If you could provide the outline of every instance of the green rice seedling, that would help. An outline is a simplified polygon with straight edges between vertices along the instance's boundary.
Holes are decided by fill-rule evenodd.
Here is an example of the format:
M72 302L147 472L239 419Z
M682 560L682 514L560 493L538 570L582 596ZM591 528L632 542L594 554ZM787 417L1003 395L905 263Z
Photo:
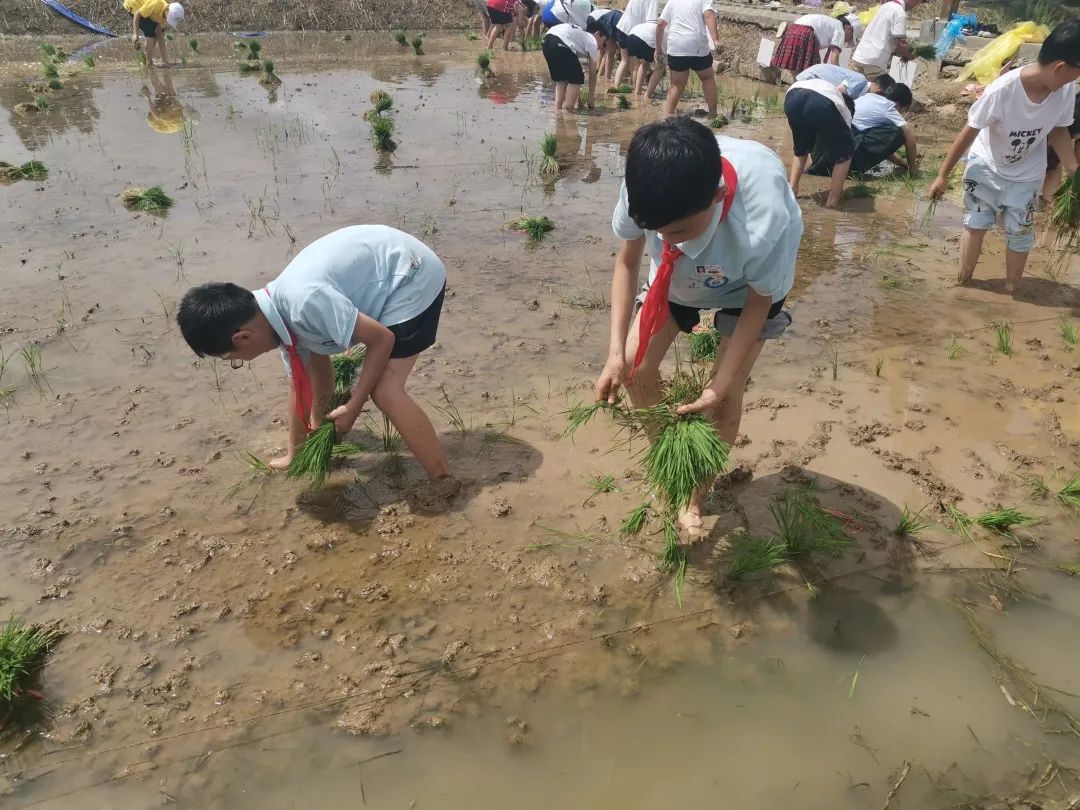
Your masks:
M7 364L10 358L3 352L2 348L0 348L0 381L2 381L4 373L5 373Z
M710 369L696 367L691 367L687 369L679 369L664 382L662 404L672 408L691 403L697 400L710 380ZM648 411L642 411L648 419Z
M345 42L351 42L353 38L352 34L348 33L344 35L343 40Z
M43 61L42 66L43 74L46 79L57 79L59 76L59 72L57 66L51 61Z
M17 166L0 162L0 178L10 181L25 179L38 181L46 179L48 175L48 171L44 164L40 161L35 159Z
M521 216L510 223L510 229L524 232L528 237L529 242L534 245L542 242L555 226L546 215L539 216Z
M956 337L953 335L947 347L947 358L950 360L956 360L965 350L959 343Z
M921 517L926 507L913 513L906 505L896 525L893 530L893 534L897 537L903 538L905 537L916 538L922 532L929 528L930 524L922 520Z
M632 105L629 99L623 95L618 96L617 108L620 110L628 110L632 109Z
M39 392L48 386L44 369L40 346L32 344L23 348L20 352L20 357L22 361L25 372Z
M378 438L383 451L389 453L396 453L402 446L404 442L402 438L385 414L382 414L382 431Z
M685 547L679 542L678 529L670 516L665 515L663 519L663 528L664 546L661 558L660 570L674 572L674 587L677 604L681 607L681 594L685 580L688 557L688 553Z
M780 95L770 95L765 98L764 106L767 113L775 113L782 110L782 103Z
M845 533L841 519L819 506L805 490L793 489L780 494L770 505L770 511L777 525L777 537L792 558L806 556L815 552L824 552L837 557L851 546L854 541Z
M1012 331L1012 324L1005 322L995 322L993 326L995 333L996 347L998 352L1006 356L1011 356L1014 349Z
M256 39L243 40L242 45L247 51L246 58L250 61L258 61L261 53L261 43Z
M145 52L141 50L136 52L136 60L138 64L142 67L147 67L147 58Z
M154 213L163 213L174 204L174 200L167 195L160 186L154 186L149 188L131 187L123 191L120 197L125 206L132 210Z
M167 41L171 42L175 40L175 35L170 32L165 34L166 41Z
M371 93L369 99L376 114L381 114L391 109L393 105L393 100L391 95L383 89L377 89Z
M571 436L591 421L596 414L605 410L611 412L619 407L604 401L599 401L586 404L580 402L576 403L566 412L568 425L562 436Z
M456 432L462 435L466 434L471 430L471 426L466 421L456 404L452 401L444 386L440 385L440 392L444 402L444 406L435 406L436 410L442 415Z
M363 452L363 447L355 443L343 442L334 445L331 454L331 458L335 461L354 457Z
M951 503L945 505L946 514L953 522L953 530L969 539L971 538L971 531L975 521L968 515Z
M920 227L922 230L929 231L934 219L939 201L936 199L930 199L927 203L926 207L920 220Z
M17 387L13 386L8 386L6 387L0 387L0 407L3 407L5 410L11 407L14 403L14 396L17 391Z
M687 507L695 490L708 483L727 468L731 448L718 435L712 425L699 414L684 417L676 414L670 407L660 406L649 410L650 433L655 437L646 452L643 462L646 482L673 512L677 513Z
M710 362L715 361L722 338L721 334L715 329L711 327L696 329L690 333L688 338L692 360L700 362Z
M363 363L366 356L366 349L362 346L357 346L344 353L332 356L331 361L333 371L334 387L336 393L349 393L354 383L357 370Z
M198 39L194 38L188 38L188 45L192 52L197 53L199 52L199 43Z
M591 98L589 93L587 89L582 89L579 94L579 109L583 109L587 107L590 102Z
M245 450L240 452L240 458L253 472L266 473L271 473L272 469L264 460L248 451Z
M277 85L281 84L281 80L276 73L274 61L269 60L263 60L262 65L262 75L258 81L264 85Z
M633 93L633 87L628 84L621 84L616 87L609 88L606 93L613 94L618 94L623 95Z
M86 54L83 58L83 62L88 69L93 69L96 67L96 63L92 55L93 54Z
M1068 345L1076 345L1080 339L1080 333L1076 324L1072 323L1067 317L1062 315L1058 323L1060 332L1063 339Z
M1070 576L1080 576L1080 562L1074 562L1072 563L1058 563L1057 565L1058 569Z
M414 51L414 54L418 56L424 54L422 47L423 43L423 39L422 35L415 35L411 41L411 45Z
M727 578L738 581L756 572L770 570L788 561L788 552L784 544L774 539L766 539L740 534L731 544Z
M584 506L591 502L597 496L601 494L608 494L620 491L616 485L614 476L609 475L601 476L598 475L588 480L591 491L589 495L582 504Z
M311 432L297 450L286 471L286 478L291 479L304 478L311 489L315 489L321 487L330 471L335 441L335 425L331 422L326 422Z
M620 534L625 537L634 536L638 535L644 527L651 509L650 503L646 502L633 510L620 524Z
M547 133L541 142L541 149L542 157L539 170L540 175L550 176L558 175L560 171L560 166L556 157L557 145L557 140L555 134Z
M396 42L401 46L406 47L408 44L408 39L406 33L403 31L395 31L393 35Z
M58 52L56 47L49 43L44 42L39 45L39 49L41 50L44 59L52 60L56 57Z
M239 72L243 75L260 71L261 67L259 64L250 62L239 62L237 65Z
M723 115L718 115L712 119L709 124L710 128L715 129L721 129L729 125L729 119Z
M492 56L491 52L486 50L481 52L477 55L477 65L483 75L489 75L492 73L491 66Z
M875 361L875 377L881 377L884 364L884 358L878 357Z
M1039 499L1044 499L1050 496L1051 492L1044 479L1036 475L1030 476L1021 476L1022 483L1032 498Z
M1037 518L1016 508L1006 508L999 510L993 510L985 512L972 518L973 523L982 527L1000 534L1008 534L1013 527L1031 525L1037 522Z
M48 85L47 85L50 90L59 90L63 89L63 85L58 78L53 78L48 80Z
M875 190L869 185L859 182L844 191L844 197L847 199L862 199L873 198L875 195Z
M1055 493L1056 499L1064 506L1070 507L1076 510L1080 511L1080 474L1071 480Z
M57 631L26 624L12 616L0 632L0 708L8 707L29 688L32 680L43 664L45 658L61 635Z
M913 49L914 55L918 58L926 60L934 60L937 58L936 53L936 45L929 43L917 44Z
M370 120L371 135L372 141L377 151L384 153L392 152L397 147L392 137L395 127L395 123L392 119L381 116L373 116Z
M839 359L839 352L836 344L830 344L827 350L827 356L830 363L832 375L832 380L834 381L838 380Z
M475 41L480 37L474 32L468 32L466 35L466 39L469 41Z

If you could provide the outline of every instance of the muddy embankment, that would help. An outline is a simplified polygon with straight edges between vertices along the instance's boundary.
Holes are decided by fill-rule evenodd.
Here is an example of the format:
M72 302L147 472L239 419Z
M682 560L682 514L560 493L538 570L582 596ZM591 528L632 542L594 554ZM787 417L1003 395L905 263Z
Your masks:
M476 24L473 6L469 0L353 0L346 2L331 0L305 0L299 3L288 0L252 0L243 3L190 0L184 3L188 13L183 29L193 31L271 30L387 30L397 28L428 30L461 28ZM0 0L0 34L77 34L80 29L36 0ZM64 3L75 12L98 24L116 31L127 31L131 20L123 9L122 0L68 0Z

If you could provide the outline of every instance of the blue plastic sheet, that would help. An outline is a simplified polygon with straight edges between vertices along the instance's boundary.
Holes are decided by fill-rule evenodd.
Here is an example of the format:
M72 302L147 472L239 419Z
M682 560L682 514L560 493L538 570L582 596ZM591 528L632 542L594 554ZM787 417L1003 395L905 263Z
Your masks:
M953 15L935 45L937 59L941 60L957 40L964 41L962 30L966 27L977 27L977 18L973 15Z

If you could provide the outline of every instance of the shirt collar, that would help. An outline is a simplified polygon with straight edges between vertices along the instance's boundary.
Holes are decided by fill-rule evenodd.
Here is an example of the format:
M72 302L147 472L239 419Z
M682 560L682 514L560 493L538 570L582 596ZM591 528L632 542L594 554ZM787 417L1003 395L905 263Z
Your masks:
M691 259L696 259L706 248L711 242L722 217L723 209L722 203L718 202L714 206L713 213L709 225L699 236L685 242L676 244L680 251Z
M268 289L264 288L255 292L255 298L260 309L283 345L290 347L293 343L292 336L278 310Z

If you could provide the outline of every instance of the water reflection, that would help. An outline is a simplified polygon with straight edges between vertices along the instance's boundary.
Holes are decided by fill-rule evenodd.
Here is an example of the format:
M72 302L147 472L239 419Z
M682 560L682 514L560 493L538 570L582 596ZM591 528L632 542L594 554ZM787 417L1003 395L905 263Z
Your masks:
M64 78L64 89L47 94L51 105L49 109L32 114L16 112L16 105L34 100L35 94L29 84L0 82L0 105L9 111L9 122L26 149L36 151L47 145L52 138L72 129L84 134L91 134L101 114L95 102L93 91L95 87L100 88L100 81L90 74L82 72Z
M170 135L179 132L183 126L183 108L176 96L170 72L151 69L147 71L147 80L140 89L140 94L148 100L149 110L146 120L151 129L160 134Z

